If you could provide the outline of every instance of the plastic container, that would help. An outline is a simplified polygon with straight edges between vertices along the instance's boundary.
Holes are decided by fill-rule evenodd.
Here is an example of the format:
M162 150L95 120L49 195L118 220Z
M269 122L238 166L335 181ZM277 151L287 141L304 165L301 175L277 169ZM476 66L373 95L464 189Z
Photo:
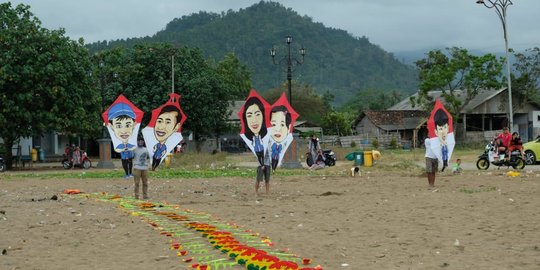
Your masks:
M364 166L369 167L371 167L373 164L373 155L372 151L365 151L364 154Z
M164 163L165 161L165 166L168 167L170 167L171 162L172 158L172 154L170 153L168 153L165 158Z
M381 154L380 152L376 150L372 150L372 152L373 160L376 161L380 159L381 158Z
M44 162L45 160L45 151L41 148L38 149L38 154L39 160L40 162Z
M364 163L364 152L358 151L360 152L354 152L354 165L357 166L362 166Z
M38 152L36 148L32 148L31 153L31 158L32 162L36 162L38 159Z

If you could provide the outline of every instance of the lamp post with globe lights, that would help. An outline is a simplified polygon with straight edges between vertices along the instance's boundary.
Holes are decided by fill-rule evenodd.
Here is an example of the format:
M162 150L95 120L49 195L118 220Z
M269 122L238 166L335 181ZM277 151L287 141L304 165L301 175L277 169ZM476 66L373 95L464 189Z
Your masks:
M509 128L511 132L513 129L513 108L512 99L511 76L508 42L507 26L506 13L507 7L513 4L511 0L477 0L476 3L484 6L490 9L494 9L498 16L502 24L504 40L505 42L505 51L506 57L507 75L508 101Z
M288 88L289 102L292 107L292 88L291 84L293 67L299 65L303 64L306 50L303 46L300 48L299 52L301 56L301 61L291 56L291 50L292 36L288 35L286 38L287 48L287 54L280 60L276 62L275 58L276 54L276 51L274 47L271 48L270 53L274 64L277 65L283 63L285 63L287 67L287 76Z
M299 51L301 58L300 60L291 56L291 50L292 36L288 35L285 40L287 45L287 54L281 59L276 61L276 51L274 47L271 48L270 52L272 59L274 65L285 64L287 67L288 99L289 103L292 107L292 77L293 67L303 64L306 50L302 45ZM293 169L296 168L302 168L301 164L298 160L298 144L297 142L299 137L297 133L293 133L293 140L284 157L284 162L282 166L285 168Z

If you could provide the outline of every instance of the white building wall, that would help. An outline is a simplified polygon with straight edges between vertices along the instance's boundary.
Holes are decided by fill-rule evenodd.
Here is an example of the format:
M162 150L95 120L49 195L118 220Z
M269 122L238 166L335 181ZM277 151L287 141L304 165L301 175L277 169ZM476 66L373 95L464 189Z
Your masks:
M540 111L530 111L528 115L528 119L530 120L532 124L532 128L540 128Z

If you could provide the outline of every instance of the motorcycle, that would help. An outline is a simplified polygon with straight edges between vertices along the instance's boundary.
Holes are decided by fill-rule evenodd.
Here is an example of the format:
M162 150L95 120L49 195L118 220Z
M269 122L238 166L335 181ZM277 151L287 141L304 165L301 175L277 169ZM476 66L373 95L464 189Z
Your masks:
M3 157L0 156L0 172L2 172L6 171L7 168L6 167L5 161L4 161Z
M503 166L511 167L515 169L523 169L525 166L525 161L521 158L521 154L520 150L513 150L511 153L509 158L505 158L505 152L499 154L498 160L494 158L494 154L495 154L497 150L494 142L490 142L490 143L486 145L484 151L478 158L476 165L479 170L487 170L491 163L499 168Z
M323 150L323 154L325 158L325 165L328 166L334 166L337 160L335 153L331 150ZM309 153L306 153L307 158L306 161L307 165L310 167L313 165L314 161L313 161L311 153L307 152Z
M81 156L80 163L75 164L73 163L73 159L66 157L68 156L64 154L64 158L62 161L62 165L64 168L65 169L70 169L73 167L77 167L85 169L89 169L92 165L92 163L90 159L88 157L86 152L85 151L81 151Z

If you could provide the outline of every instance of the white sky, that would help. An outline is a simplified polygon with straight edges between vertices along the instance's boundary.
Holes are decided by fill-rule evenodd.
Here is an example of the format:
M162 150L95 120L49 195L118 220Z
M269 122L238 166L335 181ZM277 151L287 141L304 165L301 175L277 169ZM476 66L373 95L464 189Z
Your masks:
M371 42L390 52L398 52L457 46L472 50L480 50L486 52L504 52L504 43L501 23L494 10L475 3L477 0L337 0L333 1L313 0L279 0L285 7L293 9L301 15L306 15L328 27L343 29L355 36L366 36ZM14 6L23 3L31 6L31 10L42 22L42 26L51 29L65 28L67 35L73 39L84 38L87 43L104 40L150 36L163 29L172 19L202 11L219 13L231 9L236 11L259 2L259 0L19 0L11 1ZM513 5L509 6L507 13L509 46L519 51L540 45L540 0L513 0Z

